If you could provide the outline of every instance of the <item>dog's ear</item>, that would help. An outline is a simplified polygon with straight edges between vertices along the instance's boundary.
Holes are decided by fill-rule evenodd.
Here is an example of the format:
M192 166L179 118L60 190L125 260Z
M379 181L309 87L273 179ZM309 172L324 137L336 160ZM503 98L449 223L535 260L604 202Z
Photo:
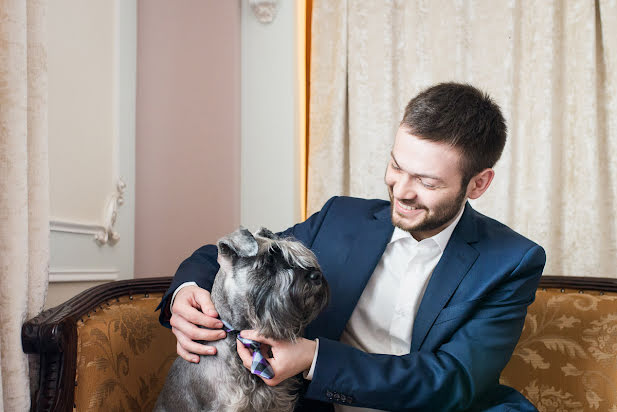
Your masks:
M228 235L222 238L218 242L218 250L221 255L243 257L249 257L256 256L258 251L258 243L248 229L241 227L239 229Z
M268 229L262 226L256 234L258 236L260 236L266 238L275 240L278 239L278 236Z

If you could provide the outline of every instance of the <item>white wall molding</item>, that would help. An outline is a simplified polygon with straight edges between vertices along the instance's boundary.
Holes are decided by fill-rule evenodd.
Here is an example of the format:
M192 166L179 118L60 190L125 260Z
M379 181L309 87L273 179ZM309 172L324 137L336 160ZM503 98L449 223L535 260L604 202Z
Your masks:
M104 227L100 225L77 222L66 221L62 220L50 220L50 230L53 232L60 232L76 234L90 235L94 236L105 229Z
M74 221L60 220L50 220L50 230L53 232L60 232L84 235L92 235L100 245L107 244L114 245L120 238L120 234L113 229L116 222L118 214L118 209L124 202L124 193L126 189L126 185L122 179L119 179L116 187L117 191L110 196L104 211L103 225L99 224L86 223Z
M115 269L49 269L49 283L75 282L113 281L118 280L119 275L119 271Z

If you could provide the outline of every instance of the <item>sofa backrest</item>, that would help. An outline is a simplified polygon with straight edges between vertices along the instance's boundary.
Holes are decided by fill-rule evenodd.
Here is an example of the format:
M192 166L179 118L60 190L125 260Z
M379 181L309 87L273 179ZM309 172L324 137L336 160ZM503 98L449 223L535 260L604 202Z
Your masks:
M501 382L518 390L530 400L540 411L598 411L617 412L617 291L602 291L602 285L594 290L553 286L538 288L535 301L529 308L523 332L510 361L501 375Z

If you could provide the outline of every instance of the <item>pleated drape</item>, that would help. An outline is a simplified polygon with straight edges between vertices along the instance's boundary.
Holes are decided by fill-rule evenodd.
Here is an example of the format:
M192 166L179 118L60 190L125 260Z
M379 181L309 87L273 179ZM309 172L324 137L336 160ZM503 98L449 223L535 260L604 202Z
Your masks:
M425 87L443 81L468 82L489 93L502 107L509 128L508 141L502 157L496 166L496 177L487 193L472 204L480 211L501 221L547 248L548 259L545 274L556 275L617 277L617 161L617 47L617 0L582 1L496 0L340 1L314 0L312 22L308 186L308 213L315 212L332 195L387 198L383 177L394 135L407 101Z
M0 326L0 374L1 378L0 395L0 411L28 411L30 404L30 390L28 357L22 352L21 339L21 326L25 320L39 313L44 303L48 280L49 244L49 180L47 138L47 107L46 0L0 0ZM36 364L32 369L36 375Z

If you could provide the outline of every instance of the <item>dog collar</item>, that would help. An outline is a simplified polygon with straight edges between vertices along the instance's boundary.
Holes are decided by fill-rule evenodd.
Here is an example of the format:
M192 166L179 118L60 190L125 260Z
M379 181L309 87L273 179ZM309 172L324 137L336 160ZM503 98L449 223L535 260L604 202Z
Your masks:
M233 333L237 335L237 339L247 348L253 350L253 355L251 367L251 373L266 379L271 379L275 376L272 368L260 351L261 343L254 340L242 337L238 334L241 332L225 321L221 319L222 322L227 333Z

